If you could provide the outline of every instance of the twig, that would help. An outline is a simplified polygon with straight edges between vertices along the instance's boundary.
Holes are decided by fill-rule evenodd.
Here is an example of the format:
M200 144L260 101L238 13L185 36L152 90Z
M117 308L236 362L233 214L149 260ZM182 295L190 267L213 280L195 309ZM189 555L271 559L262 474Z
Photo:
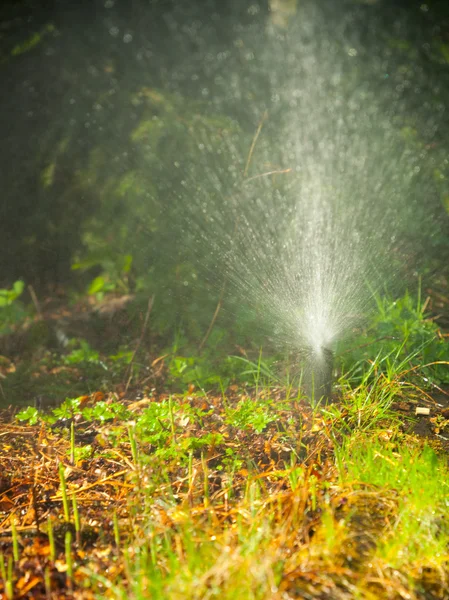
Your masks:
M222 306L225 291L227 283L227 278L225 277L218 302L212 318L207 331L199 346L199 351L201 352L210 335ZM243 174L244 179L247 176L250 164L258 138L261 132L264 123L269 113L265 110L260 120L252 141ZM260 175L257 175L243 181L245 183L261 176L291 171L288 169L284 171L274 171ZM238 220L236 220L234 229L237 230Z
M210 323L207 331L199 346L199 351L201 352L203 348L209 337L219 313L222 305L225 291L227 282L226 278L223 284L218 302L214 313L212 319Z
M122 469L122 470L105 477L104 478L90 484L84 486L75 490L70 490L70 495L74 494L78 495L86 491L104 484L107 483L111 484L118 483L111 480L130 472L129 469ZM57 501L62 499L62 493L57 493L50 497L50 500ZM0 532L1 534L7 530L0 531Z
M263 126L264 122L268 115L268 111L265 111L261 118L257 129L252 142L249 152L243 175L246 178L253 153L259 136Z
M449 365L449 361L436 361L422 365L416 365L403 373L401 374L406 375L418 369L422 369L428 367L436 365ZM433 382L430 382L431 386L435 388L441 393L446 396L449 396L449 393L443 390L443 389ZM436 402L430 395L429 397L435 402ZM417 387L416 385L413 387ZM416 388L419 389L421 388Z
M28 289L30 294L37 313L40 319L43 319L43 316L39 302L33 286L32 285L28 285Z
M125 393L127 392L131 379L131 373L132 367L134 360L143 340L148 323L151 312L153 307L154 301L155 296L154 295L149 298L147 310L141 332L140 336L135 349L132 356L126 373L127 381L125 389Z
M291 167L286 169L280 170L275 170L256 175L249 178L245 179L243 183L247 183L258 178L259 178L276 174L282 174L291 172L292 171Z
M444 361L438 360L440 361L435 361L422 365L418 365L414 366L408 370L403 372L404 375L408 374L413 371L415 371L418 369L422 369L430 366L439 365L449 365L449 361Z
M339 356L346 354L355 350L361 349L374 344L380 341L386 340L387 339L392 340L396 339L392 336L383 336L374 340L348 349L342 352L338 353Z

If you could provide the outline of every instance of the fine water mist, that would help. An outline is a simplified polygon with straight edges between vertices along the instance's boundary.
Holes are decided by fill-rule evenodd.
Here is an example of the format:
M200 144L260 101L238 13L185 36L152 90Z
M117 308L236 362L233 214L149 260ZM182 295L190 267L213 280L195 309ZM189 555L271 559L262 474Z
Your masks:
M245 315L255 339L293 356L309 381L317 372L327 390L334 346L367 318L375 293L398 293L415 284L422 261L439 241L448 201L449 165L445 138L448 70L443 35L428 4L353 0L182 1L162 2L99 0L92 5L61 3L26 20L20 14L8 21L11 42L3 80L10 92L2 98L4 136L2 186L9 200L2 208L0 230L5 241L0 270L8 281L22 278L36 286L66 277L74 263L85 278L80 285L89 286L96 274L113 292L142 290L156 296L154 318L170 304L174 318L161 319L166 323L191 319L184 306L198 306L194 338L202 340L218 304L228 325L230 314ZM19 25L26 23L36 47L24 45Z
M260 323L267 325L278 347L296 351L306 373L312 370L325 374L322 385L326 386L332 366L331 351L336 341L347 335L368 313L374 294L387 289L400 290L413 282L409 274L417 269L424 241L429 242L435 229L435 206L439 206L428 166L436 163L433 143L444 112L444 104L435 100L428 115L419 104L426 75L418 63L414 71L401 64L375 40L380 31L373 15L370 24L357 23L353 13L339 18L333 10L323 10L310 2L304 3L279 23L274 12L264 27L243 29L232 50L217 55L223 64L213 79L216 89L212 92L204 83L203 96L210 96L209 110L230 114L241 127L222 131L220 145L205 132L193 134L204 159L199 166L177 160L174 168L183 172L181 201L186 203L188 231L194 230L198 254L213 281L254 311ZM190 62L179 67L201 79ZM202 23L197 23L197 36L201 39Z

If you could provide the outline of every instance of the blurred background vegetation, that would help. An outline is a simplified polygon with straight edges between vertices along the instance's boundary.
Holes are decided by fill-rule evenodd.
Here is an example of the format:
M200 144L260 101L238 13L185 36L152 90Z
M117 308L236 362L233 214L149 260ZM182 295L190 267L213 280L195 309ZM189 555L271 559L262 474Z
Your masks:
M221 313L206 342L213 347L222 343L236 354L239 347L258 349L265 334L242 305L222 290L220 265L207 264L205 271L217 269L215 280L208 279L198 265L193 239L198 234L189 221L188 197L183 188L186 176L200 186L205 158L198 140L207 139L209 155L214 155L219 172L243 171L261 114L272 106L259 100L269 88L268 74L259 71L248 86L241 85L250 70L251 39L270 43L269 28L283 31L289 19L299 17L305 3L296 0L236 1L213 0L173 2L143 1L43 2L27 0L2 3L0 10L0 67L3 92L0 97L1 200L0 205L0 330L6 337L26 318L46 311L56 297L69 306L82 298L100 303L110 298L131 298L128 317L100 324L71 332L59 311L51 328L32 326L36 344L66 348L72 338L88 340L66 350L86 353L80 358L102 369L93 347L104 346L126 363L124 345L139 338L150 298L154 298L150 317L152 339L158 349L200 345L222 300L232 309ZM432 211L441 223L432 236L413 231L417 262L426 286L430 276L437 287L447 274L448 240L445 220L449 206L449 119L445 110L449 102L449 7L446 1L412 2L353 1L321 2L328 29L321 34L329 37L338 18L346 23L344 35L349 39L353 30L364 43L365 56L376 70L376 52L389 57L388 85L422 86L419 94L402 94L399 100L417 116L413 121L399 120L395 123L401 144L418 153L432 146L421 165L421 175L431 193L423 201L423 211ZM10 358L30 345L8 339L0 353ZM169 363L172 375L188 374L192 359ZM212 367L202 380L214 379ZM379 80L371 79L374 91ZM222 149L232 147L231 156Z

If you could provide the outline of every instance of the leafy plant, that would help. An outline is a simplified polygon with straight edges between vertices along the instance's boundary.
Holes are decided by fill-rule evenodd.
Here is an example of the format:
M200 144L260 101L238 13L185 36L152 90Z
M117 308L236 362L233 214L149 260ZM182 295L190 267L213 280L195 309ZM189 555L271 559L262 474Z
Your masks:
M121 422L125 422L132 414L126 406L119 402L114 402L110 403L103 401L98 401L92 406L82 406L83 397L79 397L72 399L66 399L60 406L53 409L48 413L41 412L36 407L29 407L21 411L16 415L16 419L20 421L27 422L31 425L36 424L40 420L47 423L52 424L60 420L69 420L78 415L82 416L87 422L95 421L101 423L111 420L116 419Z
M87 362L99 364L100 362L99 353L93 349L91 347L87 341L82 339L76 339L71 341L72 346L79 346L72 350L68 355L64 357L64 363L69 365L73 364L77 364Z
M240 401L238 404L236 409L228 409L227 413L226 422L235 427L243 429L251 429L260 434L268 425L276 419L275 415L271 413L268 407L260 401L255 401L248 398Z
M17 280L10 289L6 288L0 289L0 334L10 333L12 327L22 321L27 314L26 310L22 303L18 301L19 297L22 295L25 286L23 281Z
M243 459L239 455L233 448L227 447L225 450L225 456L222 460L222 465L231 473L239 471L242 467L244 463Z
M31 406L24 409L16 414L16 419L20 421L26 422L30 425L34 425L40 420L41 414L37 408Z
M20 297L23 292L24 288L24 282L18 279L13 285L12 289L0 289L0 308L3 308L12 304L16 299Z
M94 452L93 446L89 444L85 444L87 445L77 447L75 448L73 457L74 459L74 464L78 464L78 463L91 458L93 456Z
M147 408L143 411L137 420L135 429L138 436L141 441L149 443L157 447L163 447L172 437L173 432L172 425L172 411L174 410L168 400L164 400L161 402L151 402Z
M189 437L183 439L181 445L184 450L188 451L192 450L193 451L211 447L212 448L222 443L224 439L223 434L211 432L207 434L200 437L195 436Z
M130 281L129 277L133 261L132 255L128 253L122 254L114 252L107 244L104 249L97 251L92 251L85 259L72 263L72 270L78 270L83 272L93 268L97 268L101 269L101 274L95 277L90 283L87 290L88 295L96 295L99 300L107 293L117 292L126 293L130 293Z
M121 422L122 422L130 418L131 412L122 404L118 402L110 403L100 401L95 403L93 407L86 407L82 410L82 414L85 419L89 421L96 421L102 423L108 420L116 419Z

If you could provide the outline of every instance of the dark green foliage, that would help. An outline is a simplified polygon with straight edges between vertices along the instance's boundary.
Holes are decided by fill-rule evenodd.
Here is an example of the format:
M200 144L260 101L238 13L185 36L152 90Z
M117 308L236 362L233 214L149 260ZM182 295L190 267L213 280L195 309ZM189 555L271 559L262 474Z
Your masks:
M4 96L2 110L9 122L4 141L12 147L13 163L3 170L3 190L8 197L0 216L0 231L4 247L0 261L3 280L25 275L28 281L49 283L70 278L70 265L87 272L82 281L93 294L147 288L170 288L173 298L188 298L177 306L199 301L187 291L184 281L192 287L198 274L192 261L188 228L182 182L193 179L198 187L204 184L204 162L216 161L216 171L244 167L257 122L254 117L267 93L268 75L258 71L241 101L219 99L229 90L229 73L239 70L241 79L252 72L239 51L240 36L232 27L238 21L248 38L248 47L258 39L251 31L263 32L267 21L267 5L255 11L244 3L226 8L219 2L212 2L210 10L218 19L216 27L194 2L148 9L138 2L136 12L118 8L111 12L125 23L134 38L129 47L105 31L72 26L86 18L83 7L72 13L41 14L43 22L20 32L15 27L16 10L11 6L4 13L10 40L4 59L5 83L9 93ZM420 76L422 65L415 69L425 37L429 46L424 67L443 81L447 79L446 41L432 31L431 23L438 22L445 9L433 6L429 14L417 10L407 25L393 33L387 29L383 40L366 38L368 58L371 45L388 47L395 56L396 72L385 73L385 85L400 85L400 80ZM438 91L429 88L428 108L420 114L422 122L396 123L408 149L436 143L428 167L444 202L448 195L444 139L429 140L429 119L446 96L443 84ZM353 12L359 27L389 22L389 12L360 6ZM224 74L217 61L206 68L194 58L203 35L201 52L231 52ZM158 42L158 56L143 62L134 44L143 35ZM206 22L197 39L179 33L201 16ZM226 157L223 150L230 139L239 149L240 155ZM23 104L34 115L15 119L15 106ZM329 23L344 9L322 6ZM39 101L26 99L31 89ZM348 72L348 87L357 73ZM277 122L274 105L272 110L274 130ZM207 150L198 148L207 139ZM177 75L184 68L185 79ZM209 89L208 99L201 93Z

